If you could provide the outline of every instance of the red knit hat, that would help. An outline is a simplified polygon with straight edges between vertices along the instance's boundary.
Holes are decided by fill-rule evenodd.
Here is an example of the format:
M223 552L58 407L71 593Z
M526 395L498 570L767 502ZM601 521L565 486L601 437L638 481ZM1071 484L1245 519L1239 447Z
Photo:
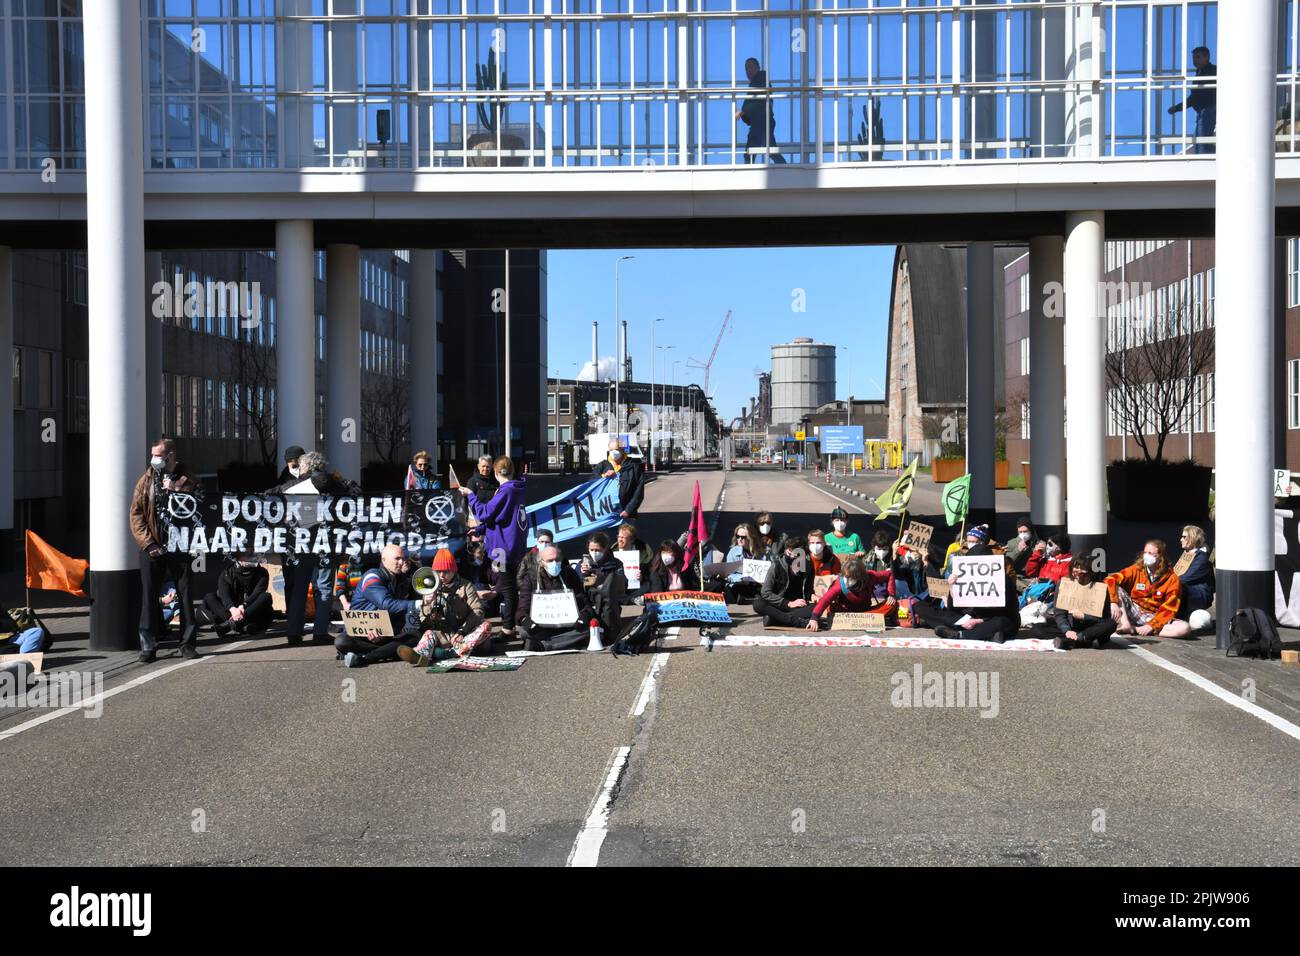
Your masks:
M435 572L444 571L454 571L458 570L456 561L450 550L444 548L439 550L436 554L432 564L432 568Z

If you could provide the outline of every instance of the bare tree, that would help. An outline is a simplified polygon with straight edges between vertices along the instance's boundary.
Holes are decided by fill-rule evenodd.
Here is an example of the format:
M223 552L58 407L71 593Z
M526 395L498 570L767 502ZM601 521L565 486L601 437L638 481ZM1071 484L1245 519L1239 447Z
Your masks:
M1108 350L1106 358L1107 383L1112 395L1111 411L1119 428L1132 437L1148 461L1163 461L1163 450L1170 434L1190 428L1200 380L1212 367L1214 355L1214 334L1212 328L1193 328L1187 309L1170 314L1167 318L1149 317L1139 320L1126 329L1128 347Z
M223 350L222 372L231 392L231 407L235 427L242 440L251 440L257 448L263 465L274 468L276 457L276 426L272 395L276 380L276 364L274 348L241 338Z
M376 375L369 376L362 389L361 404L362 427L383 461L389 464L396 464L398 455L409 441L410 433L409 404L409 385L404 375L395 377Z

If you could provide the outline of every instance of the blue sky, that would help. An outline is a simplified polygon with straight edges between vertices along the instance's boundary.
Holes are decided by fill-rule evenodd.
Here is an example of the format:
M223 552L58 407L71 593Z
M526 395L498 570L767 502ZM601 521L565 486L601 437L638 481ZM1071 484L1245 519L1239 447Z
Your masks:
M758 389L753 369L770 370L770 346L803 335L851 349L852 382L848 357L839 352L836 397L882 398L893 246L815 248L598 250L553 250L548 253L549 374L571 379L590 358L591 321L600 321L600 355L614 356L615 261L624 254L637 257L622 266L622 318L629 322L629 348L636 380L649 380L650 322L659 317L654 344L676 346L660 356L656 381L665 381L663 355L668 355L668 381L672 376L672 362L678 360L677 383L702 382L702 370L685 368L686 358L706 360L727 309L732 309L732 321L720 345L710 378L715 407L728 422ZM806 312L792 312L795 289L805 290Z

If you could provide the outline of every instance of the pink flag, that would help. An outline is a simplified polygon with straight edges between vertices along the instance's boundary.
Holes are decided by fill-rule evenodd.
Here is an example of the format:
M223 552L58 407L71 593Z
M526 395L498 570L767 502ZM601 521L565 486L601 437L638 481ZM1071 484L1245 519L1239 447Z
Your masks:
M685 548L686 555L685 563L688 568L697 555L698 550L708 536L702 505L699 483L697 479L695 484L692 510Z

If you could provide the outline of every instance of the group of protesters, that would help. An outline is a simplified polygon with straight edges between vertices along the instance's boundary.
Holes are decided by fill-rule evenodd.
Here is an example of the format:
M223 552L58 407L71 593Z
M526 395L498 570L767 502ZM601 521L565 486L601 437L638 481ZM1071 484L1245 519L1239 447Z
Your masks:
M825 630L839 613L878 614L888 626L931 627L938 637L1004 642L1025 628L1063 648L1106 644L1113 633L1180 638L1209 626L1215 583L1203 529L1188 525L1179 540L1184 560L1171 564L1165 542L1151 539L1131 566L1102 578L1087 555L1074 555L1068 535L1057 531L1040 538L1027 518L1016 522L1016 537L1003 546L984 524L965 528L946 550L933 541L919 547L882 529L863 539L842 507L829 513L829 527L780 532L775 514L764 510L734 527L728 540L683 550L686 535L651 546L641 539L635 520L645 494L641 463L612 438L606 458L594 467L594 476L617 480L618 526L584 536L582 557L568 561L550 529L538 528L530 547L524 517L527 482L510 457L481 457L467 483L458 487L473 523L459 557L439 549L431 561L432 579L416 588L415 562L398 544L385 546L375 567L366 568L356 555L340 566L329 559L284 563L285 631L289 643L301 643L309 615L313 642L333 641L340 660L352 667L399 659L420 665L497 640L521 639L525 651L559 650L586 644L593 624L612 641L621 627L623 606L648 593L716 591L731 605L747 605L765 626ZM269 572L256 555L236 555L221 572L214 591L192 605L188 556L166 551L155 510L159 492L195 490L170 440L161 439L152 446L150 466L137 485L131 508L131 528L140 545L144 602L140 630L141 660L150 661L173 616L179 619L181 655L194 657L198 626L208 623L219 635L263 633L273 622ZM930 593L932 581L952 582L956 556L1004 556L1004 598L993 607L953 607L950 598ZM322 454L292 446L273 493L301 493L305 482L322 495L360 495L360 487L331 469ZM344 610L388 612L392 633L361 638L330 630L334 604ZM1056 591L1065 579L1086 587L1104 582L1107 600L1095 617L1056 608ZM575 614L571 622L537 621L533 613L539 595L572 593ZM426 451L414 454L403 485L408 489L440 490ZM487 621L500 617L495 634Z

